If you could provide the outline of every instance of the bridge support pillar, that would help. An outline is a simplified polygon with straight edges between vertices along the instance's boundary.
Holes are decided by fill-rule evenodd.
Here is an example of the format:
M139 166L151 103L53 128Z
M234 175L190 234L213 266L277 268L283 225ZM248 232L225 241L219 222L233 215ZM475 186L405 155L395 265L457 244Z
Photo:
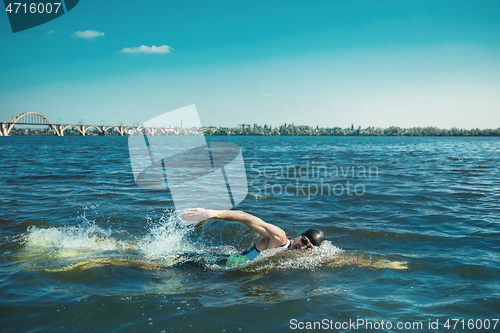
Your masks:
M55 133L59 136L64 136L63 127L61 124L57 124L56 127L57 132Z
M104 136L106 136L106 133L105 126L99 126L100 132L99 130L99 135Z
M11 129L14 127L14 124L10 122L2 122L0 125L0 131L2 132L3 136L9 136L10 134Z
M51 127L54 133L54 135L58 136L62 136L63 135L61 125L55 124L53 124L49 127Z

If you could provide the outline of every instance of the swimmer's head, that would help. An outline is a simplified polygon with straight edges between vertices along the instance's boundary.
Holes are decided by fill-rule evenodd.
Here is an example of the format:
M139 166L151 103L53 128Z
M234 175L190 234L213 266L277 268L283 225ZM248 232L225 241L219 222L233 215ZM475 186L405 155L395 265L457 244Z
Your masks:
M317 229L308 229L299 237L294 241L293 241L289 247L289 249L298 249L300 250L314 247L315 246L320 246L325 239L324 233Z

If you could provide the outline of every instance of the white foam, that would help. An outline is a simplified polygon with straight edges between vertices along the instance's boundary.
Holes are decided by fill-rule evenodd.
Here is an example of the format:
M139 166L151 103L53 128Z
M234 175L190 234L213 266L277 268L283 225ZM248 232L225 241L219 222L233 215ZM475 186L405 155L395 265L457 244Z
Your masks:
M67 226L61 227L39 228L33 226L29 228L27 233L23 236L25 243L26 250L70 250L111 250L117 247L116 240L110 237L111 231L107 231L103 229L91 222L85 222L78 226Z
M325 260L334 256L342 252L342 250L334 245L329 241L324 241L321 245L308 250L300 251L295 250L293 251L288 251L282 259L275 263L273 263L274 268L279 269L301 269L312 270L317 269L322 266Z
M186 236L193 231L193 227L188 225L182 224L182 221L177 214L169 214L160 218L160 224L156 225L149 229L147 233L138 243L138 250L151 259L162 259L173 254L191 251L195 250L192 244L186 240Z

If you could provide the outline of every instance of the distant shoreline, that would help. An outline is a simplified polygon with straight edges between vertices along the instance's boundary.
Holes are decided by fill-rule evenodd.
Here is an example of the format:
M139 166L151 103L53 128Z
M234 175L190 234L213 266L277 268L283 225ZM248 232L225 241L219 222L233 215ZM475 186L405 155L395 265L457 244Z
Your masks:
M236 127L221 127L209 126L203 127L203 134L206 136L426 136L500 136L500 127L496 129L460 129L455 127L450 129L443 129L435 127L421 127L403 128L392 126L388 128L372 127L363 128L351 126L350 128L332 127L315 127L303 125L285 124L278 127L274 127L266 125L262 126L255 124L251 126L247 124L243 124ZM49 136L54 135L51 129L14 129L11 132L9 136ZM79 132L75 130L66 130L63 136L80 136ZM121 136L118 132L110 130L105 136ZM91 131L86 134L88 136L96 136L100 134Z

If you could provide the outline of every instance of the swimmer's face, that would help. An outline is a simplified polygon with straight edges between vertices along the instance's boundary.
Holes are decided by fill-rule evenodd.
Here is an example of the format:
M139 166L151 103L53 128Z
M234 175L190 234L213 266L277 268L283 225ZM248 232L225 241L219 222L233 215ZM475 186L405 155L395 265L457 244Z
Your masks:
M294 250L302 250L313 247L313 245L306 236L300 236L294 241L290 244L289 249Z

